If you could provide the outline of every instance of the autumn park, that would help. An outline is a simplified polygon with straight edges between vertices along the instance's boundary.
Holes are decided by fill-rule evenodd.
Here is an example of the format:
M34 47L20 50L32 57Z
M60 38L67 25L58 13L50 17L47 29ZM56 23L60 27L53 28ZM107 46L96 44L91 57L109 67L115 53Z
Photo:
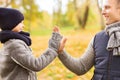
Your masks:
M47 2L42 5L45 5L49 10L50 5L47 5L46 4L48 3L47 0L4 0L0 0L0 7L8 7L15 8L19 10L23 13L25 18L24 21L25 26L24 29L25 31L30 32L32 41L32 45L30 46L33 51L34 56L37 57L41 55L48 47L48 42L51 37L53 28L56 26L58 26L62 35L67 38L67 41L65 46L65 50L72 56L76 58L78 58L83 55L90 41L94 36L97 33L101 30L104 29L104 22L103 18L101 14L101 9L99 6L99 2L96 0L66 0L67 2L65 6L63 6L65 0L50 0L52 1L54 5L52 11L52 13L50 13L46 10L42 10L40 4L37 3L40 1L46 1ZM61 62L58 57L57 58L45 68L37 73L38 80L89 80L92 78L94 70L94 67L89 70L86 74L82 75L77 75L74 73L68 70ZM63 9L66 8L66 9L64 12Z

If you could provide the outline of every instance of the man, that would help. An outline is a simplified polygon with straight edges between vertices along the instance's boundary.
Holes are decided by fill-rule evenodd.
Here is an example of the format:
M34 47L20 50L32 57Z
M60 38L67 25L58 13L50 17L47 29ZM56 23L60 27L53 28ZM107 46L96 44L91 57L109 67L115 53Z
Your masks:
M94 38L90 41L89 45L84 54L79 58L78 59L74 58L68 54L63 50L65 44L64 41L61 41L60 47L59 50L61 54L59 54L59 58L66 67L73 72L79 75L81 75L85 73L90 70L93 66L95 67L94 74L92 78L92 80L120 80L120 5L119 7L120 0L103 0L102 11L102 15L104 16L105 20L106 26L105 30L102 31L96 34ZM54 32L58 32L60 30L55 29Z

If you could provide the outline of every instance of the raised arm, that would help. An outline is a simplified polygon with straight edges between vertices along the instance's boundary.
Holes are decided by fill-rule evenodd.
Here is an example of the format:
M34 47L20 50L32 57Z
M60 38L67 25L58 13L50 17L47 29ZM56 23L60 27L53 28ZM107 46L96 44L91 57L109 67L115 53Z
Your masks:
M64 50L63 51L66 41L65 37L64 39L63 37L62 40L60 42L59 52L58 52L59 54L59 58L64 65L70 70L78 75L81 75L87 72L94 64L94 53L93 44L94 38L90 41L89 45L85 52L81 57L77 58L75 58L71 56ZM58 34L59 34L59 35L57 35L56 35L58 39L60 36L59 30L59 29L55 27L53 31L57 33Z
M64 65L71 71L78 75L81 75L87 72L94 64L94 55L93 44L93 40L92 38L91 42L90 42L88 47L85 52L81 57L77 58L75 58L69 55L66 51L62 51L60 55L59 53L59 58Z
M49 47L45 50L43 54L37 58L34 57L32 51L30 49L23 41L19 40L15 39L17 40L11 40L7 43L4 45L8 46L6 47L7 49L5 50L9 50L7 51L11 53L9 54L12 59L18 64L23 67L29 70L35 71L39 71L43 69L44 68L54 60L58 54L57 53L57 49L59 45L59 44L60 41L62 37L59 37L59 39L57 38L56 37L53 32L52 38L49 40ZM54 39L54 43L53 41ZM57 42L58 44L56 44ZM50 46L51 45L53 46Z

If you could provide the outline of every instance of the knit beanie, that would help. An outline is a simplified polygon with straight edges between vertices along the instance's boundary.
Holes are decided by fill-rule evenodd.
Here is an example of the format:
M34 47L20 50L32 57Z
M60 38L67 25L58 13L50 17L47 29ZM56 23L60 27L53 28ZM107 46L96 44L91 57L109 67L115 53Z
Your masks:
M11 8L0 8L0 28L3 30L11 30L15 27L23 20L24 20L24 18L23 14L19 11L15 9Z

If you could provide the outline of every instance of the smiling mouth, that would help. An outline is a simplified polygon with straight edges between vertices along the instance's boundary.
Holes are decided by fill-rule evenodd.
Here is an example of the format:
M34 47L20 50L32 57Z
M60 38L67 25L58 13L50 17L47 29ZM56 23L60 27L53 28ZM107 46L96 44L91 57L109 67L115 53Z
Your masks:
M108 16L104 16L104 19L107 20L108 20L109 17Z

